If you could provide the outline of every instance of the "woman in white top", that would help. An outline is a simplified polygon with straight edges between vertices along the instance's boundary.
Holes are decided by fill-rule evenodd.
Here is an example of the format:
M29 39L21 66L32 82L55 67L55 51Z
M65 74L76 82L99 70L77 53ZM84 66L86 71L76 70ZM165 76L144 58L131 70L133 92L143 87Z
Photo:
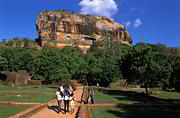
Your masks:
M61 104L64 99L63 94L63 93L60 89L59 87L58 90L56 92L56 96L59 108L60 107L61 109Z

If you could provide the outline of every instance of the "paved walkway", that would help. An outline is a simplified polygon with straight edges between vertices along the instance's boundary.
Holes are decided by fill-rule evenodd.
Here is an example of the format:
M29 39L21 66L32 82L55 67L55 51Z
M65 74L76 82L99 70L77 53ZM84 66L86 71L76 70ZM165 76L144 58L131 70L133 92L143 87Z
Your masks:
M35 114L30 118L75 118L76 114L77 111L79 106L80 106L80 103L76 102L76 106L75 110L72 114L70 113L63 114L61 111L59 114L53 110L48 108L47 107ZM83 91L83 87L77 87L77 90L73 93L75 93L76 100L79 101L81 100L81 96ZM57 106L57 102L56 101L47 105L52 107L54 106Z

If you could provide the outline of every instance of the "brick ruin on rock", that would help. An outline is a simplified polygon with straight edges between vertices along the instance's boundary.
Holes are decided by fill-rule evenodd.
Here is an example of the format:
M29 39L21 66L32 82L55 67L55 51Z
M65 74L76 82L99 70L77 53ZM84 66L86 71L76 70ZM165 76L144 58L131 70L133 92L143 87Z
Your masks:
M112 19L102 16L95 16L85 15L74 13L66 12L59 10L61 11L46 11L42 12L37 16L36 23L36 28L38 36L39 36L38 41L40 46L44 47L48 46L55 47L61 47L68 46L77 45L82 49L86 50L89 49L93 42L94 41L99 41L105 38L106 37L110 37L115 41L116 41L130 45L132 44L132 37L125 28L124 26L118 23L113 21Z

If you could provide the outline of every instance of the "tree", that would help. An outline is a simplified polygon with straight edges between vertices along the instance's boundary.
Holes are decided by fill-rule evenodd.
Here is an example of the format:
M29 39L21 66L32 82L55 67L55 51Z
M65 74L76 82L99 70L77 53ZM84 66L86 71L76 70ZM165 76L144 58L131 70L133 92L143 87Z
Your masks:
M32 49L26 48L17 48L12 47L8 48L2 48L1 51L1 57L5 58L7 61L7 68L5 68L9 71L13 71L26 70L30 72L32 67L31 68L32 62Z
M118 67L117 61L115 60L111 57L105 57L107 58L103 58L102 61L102 72L100 73L100 77L98 78L100 78L98 82L101 86L103 86L107 87L110 83L115 82L122 78L121 72Z
M172 70L170 63L167 61L167 57L164 55L160 53L156 52L152 52L152 49L150 48L145 48L141 49L137 48L139 49L134 49L132 55L133 59L132 60L132 64L129 72L131 76L130 77L129 75L128 82L137 84L145 88L146 92L147 95L148 93L148 88L161 87L164 85L168 85L169 80Z
M48 82L54 81L58 82L59 81L73 79L77 79L81 72L82 73L84 71L82 65L83 67L84 61L82 57L81 57L80 53L78 53L76 49L72 47L66 47L62 49L58 49L48 48L44 49L38 54L36 56L33 62L33 70L32 68L33 74L33 79L36 79L36 76L40 77L37 79L41 79Z
M107 87L110 83L118 81L120 79L122 79L122 74L120 69L119 66L121 63L122 58L128 53L129 48L131 48L130 46L121 44L121 43L114 41L113 41L110 39L107 38L103 40L97 43L98 44L94 47L90 49L92 50L87 54L87 61L89 69L88 74L88 82L91 84L96 85L96 83L98 83L102 86L103 86Z
M176 84L177 81L180 81L179 77L180 75L180 57L176 55L172 55L174 56L169 56L169 59L173 70L171 76L170 80L169 83L170 81L169 88L176 88L177 85Z
M3 71L7 69L8 63L6 59L6 58L0 56L0 71Z
M88 65L88 72L86 76L86 77L88 84L92 85L96 85L97 81L97 79L99 79L100 74L102 71L102 67L103 65L101 56L99 54L99 57L95 56L97 55L97 52L98 54L100 50L98 48L96 53L95 51L87 54L86 61Z
M50 49L48 48L43 50L37 55L36 55L35 59L33 61L33 79L41 79L48 82L53 81L60 81L62 79L68 79L66 78L61 78L61 73L57 74L57 72L60 72L59 68L64 68L65 65L64 64L62 61L61 55L57 53L60 52L56 49ZM35 77L37 76L38 78ZM56 74L56 78L55 76Z
M77 48L71 47L65 47L61 52L63 62L64 62L66 67L68 70L68 71L71 75L72 79L75 79L79 77L76 75L83 74L86 70L86 64L84 59L80 52L77 51ZM82 67L85 66L84 68Z
M31 48L33 43L34 43L34 40L33 40L29 38L24 38L14 37L16 38L9 39L3 42L4 45L12 47L22 47Z

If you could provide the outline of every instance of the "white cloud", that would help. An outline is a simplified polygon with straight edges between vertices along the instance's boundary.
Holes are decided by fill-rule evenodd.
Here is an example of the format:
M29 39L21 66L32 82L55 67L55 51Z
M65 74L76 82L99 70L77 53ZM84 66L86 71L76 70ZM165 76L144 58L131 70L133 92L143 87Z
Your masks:
M129 21L124 24L128 27L130 27L130 26L132 22L130 21Z
M89 14L94 15L105 16L112 17L118 10L117 5L114 0L83 0L78 4L82 7L81 8L80 12L84 14Z
M132 21L128 21L124 24L126 25L124 26L137 28L140 27L142 24L143 26L142 20L139 18L136 19Z
M136 28L140 27L143 23L142 23L141 19L137 18L134 22L133 26Z

